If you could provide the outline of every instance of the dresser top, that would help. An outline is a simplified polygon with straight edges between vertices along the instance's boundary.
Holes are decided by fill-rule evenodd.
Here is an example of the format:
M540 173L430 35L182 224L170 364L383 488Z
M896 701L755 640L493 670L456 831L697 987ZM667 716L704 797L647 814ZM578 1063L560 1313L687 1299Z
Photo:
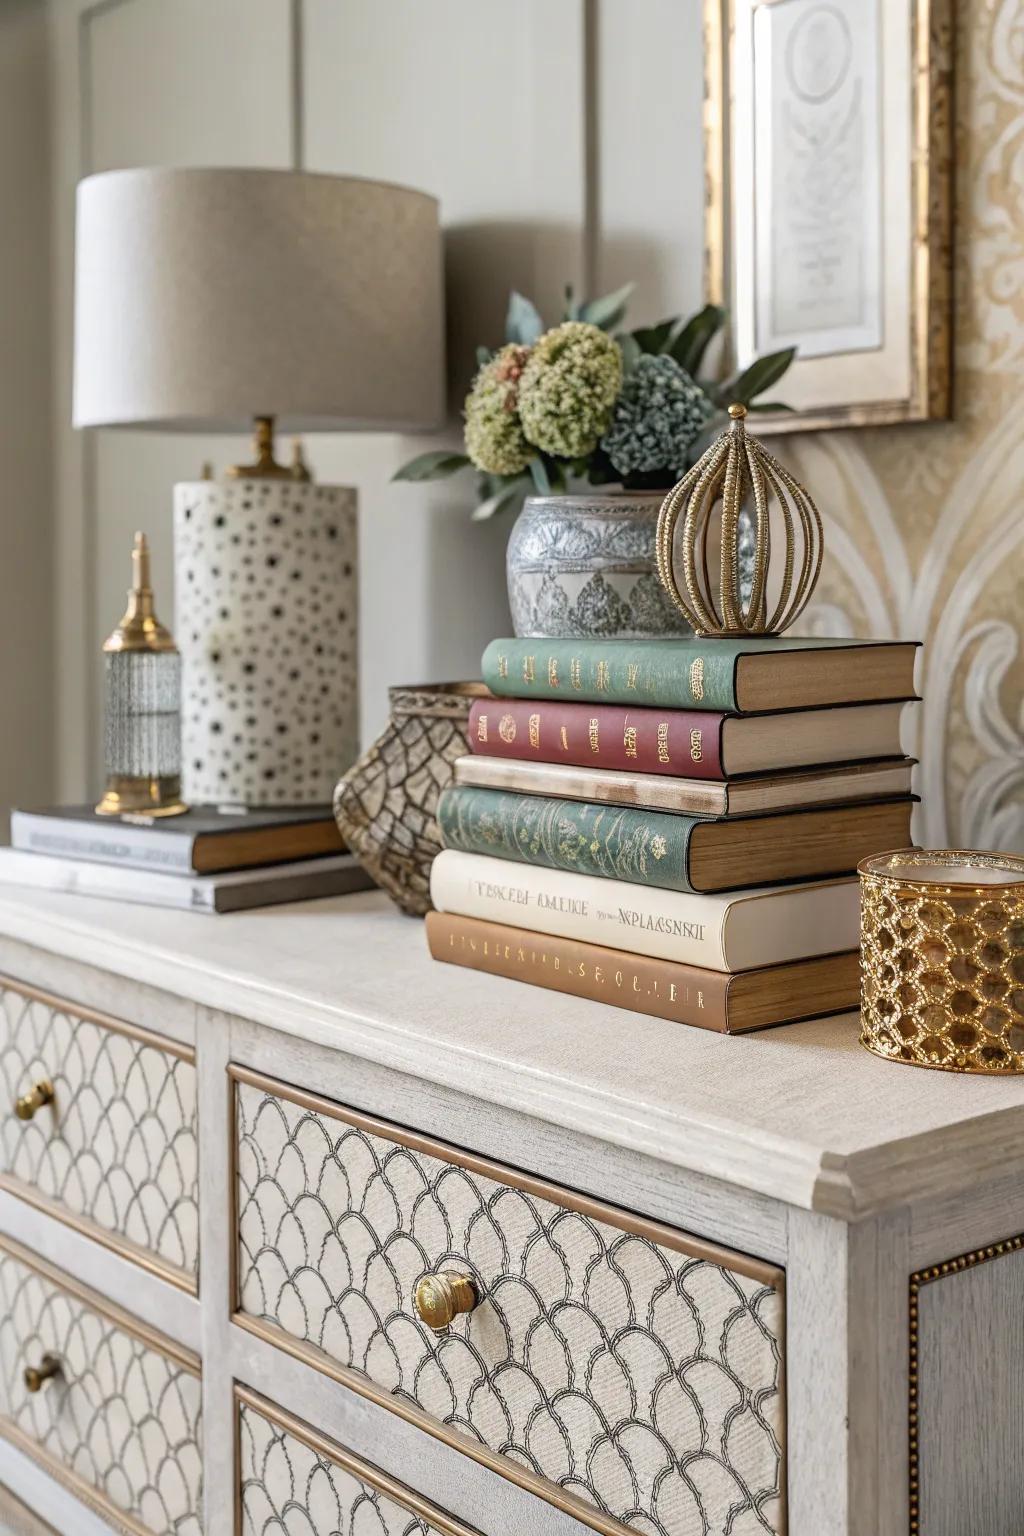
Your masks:
M7 887L0 896L0 934L435 1083L794 1204L850 1218L918 1197L952 1193L1011 1170L1024 1152L1024 1078L975 1078L897 1066L874 1059L859 1044L855 1014L727 1038L437 962L428 955L422 923L404 917L378 892L229 916L212 917Z

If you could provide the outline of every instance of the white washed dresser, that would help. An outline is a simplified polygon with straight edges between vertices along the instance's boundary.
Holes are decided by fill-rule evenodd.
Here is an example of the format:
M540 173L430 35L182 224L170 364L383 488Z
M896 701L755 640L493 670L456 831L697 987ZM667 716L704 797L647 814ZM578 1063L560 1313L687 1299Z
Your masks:
M1024 1526L1024 1082L954 1078L882 1064L861 1051L850 1016L730 1040L430 962L421 928L375 894L220 919L6 890L0 913L0 1531L205 1536L729 1536L1019 1536Z

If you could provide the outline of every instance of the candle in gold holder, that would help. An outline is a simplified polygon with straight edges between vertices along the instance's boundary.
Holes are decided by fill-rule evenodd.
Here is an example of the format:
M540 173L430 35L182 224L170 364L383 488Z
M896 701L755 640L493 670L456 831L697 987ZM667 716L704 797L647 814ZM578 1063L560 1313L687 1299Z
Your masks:
M974 1073L1024 1073L1024 858L980 852L903 850L868 857L859 865L862 905L862 1044L887 1059L944 1070Z

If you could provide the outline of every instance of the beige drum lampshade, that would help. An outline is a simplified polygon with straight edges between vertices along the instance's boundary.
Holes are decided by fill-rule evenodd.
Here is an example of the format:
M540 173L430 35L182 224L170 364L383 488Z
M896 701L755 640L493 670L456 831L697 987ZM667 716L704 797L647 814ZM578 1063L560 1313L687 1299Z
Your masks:
M409 430L436 426L444 416L442 259L438 201L422 192L362 179L273 170L148 168L104 173L87 178L77 189L74 415L75 426L131 426L198 431L247 431L255 415L274 416L279 432Z

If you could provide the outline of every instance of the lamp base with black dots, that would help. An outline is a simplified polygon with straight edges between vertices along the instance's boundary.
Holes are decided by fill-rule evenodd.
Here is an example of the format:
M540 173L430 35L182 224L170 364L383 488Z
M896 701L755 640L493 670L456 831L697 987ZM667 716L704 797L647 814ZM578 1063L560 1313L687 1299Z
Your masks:
M182 773L188 803L254 807L329 803L337 780L358 753L358 678L357 497L353 488L268 479L179 483L174 491L175 631L182 660Z

